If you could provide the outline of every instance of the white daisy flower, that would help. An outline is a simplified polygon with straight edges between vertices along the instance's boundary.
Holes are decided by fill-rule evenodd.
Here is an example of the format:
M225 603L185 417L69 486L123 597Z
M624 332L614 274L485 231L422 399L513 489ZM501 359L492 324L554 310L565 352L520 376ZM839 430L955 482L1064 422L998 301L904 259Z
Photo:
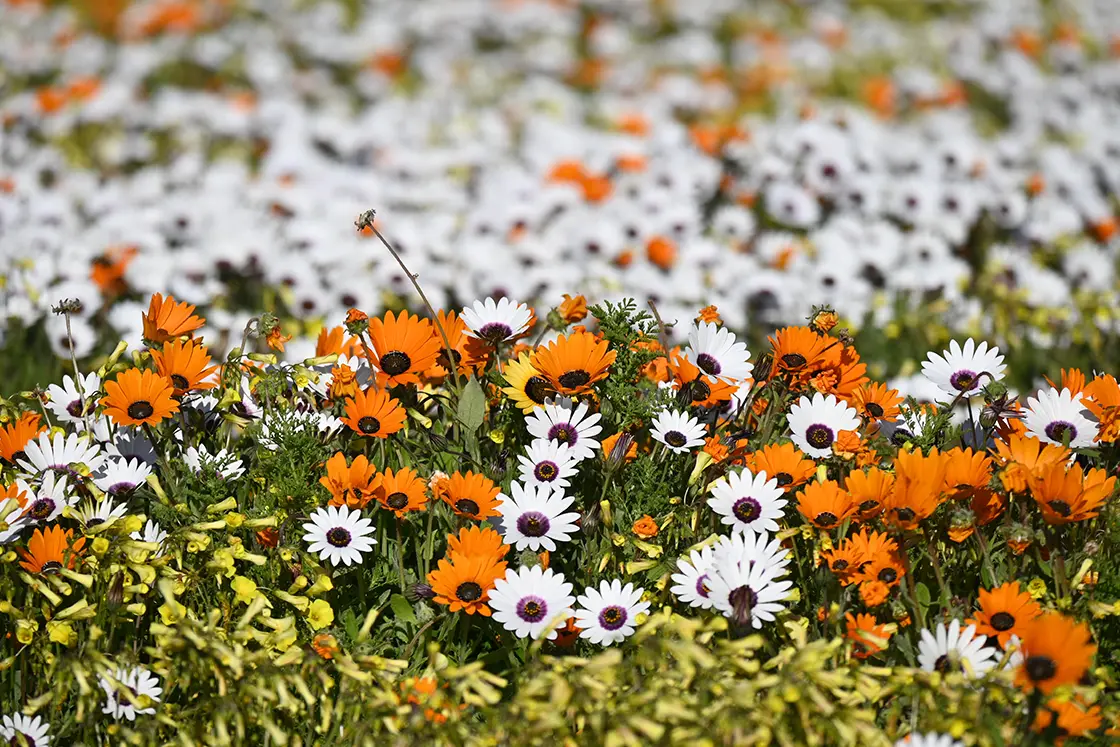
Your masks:
M971 625L962 630L959 620L953 619L948 626L939 623L933 631L927 630L921 631L918 660L919 666L926 671L948 672L953 671L965 671L974 677L980 677L997 663L998 649L986 647L987 637L975 635L975 626Z
M693 550L687 558L678 558L677 567L679 572L672 575L671 579L674 583L670 592L679 599L694 608L709 609L715 604L710 595L709 578L709 571L714 561L715 546L710 546L697 550Z
M511 484L510 495L499 494L497 509L501 517L501 527L506 543L513 545L519 550L529 549L538 552L542 547L549 551L554 551L558 542L568 542L572 534L579 530L575 523L580 514L573 512L563 513L574 503L574 498L546 485L532 485L515 482Z
M763 622L773 621L777 613L784 609L783 603L788 597L793 582L781 578L786 575L789 560L788 552L781 548L779 539L771 540L769 534L748 529L721 539L714 549L713 562L709 570L709 594L715 608L739 625L761 628Z
M25 458L18 461L19 465L29 473L37 475L48 470L56 470L77 476L70 465L85 465L89 470L96 471L105 459L98 445L87 438L72 434L68 436L62 433L56 433L52 438L49 433L42 433L37 440L28 441L24 449Z
M570 448L563 444L543 439L536 439L530 445L524 455L518 457L520 465L520 479L528 485L549 485L558 489L568 488L569 479L577 473L577 460L572 457Z
M130 669L118 668L110 673L111 679L102 674L99 679L100 685L107 695L107 703L102 707L102 712L110 715L119 720L123 717L133 722L137 715L156 713L152 704L159 702L163 691L158 678L150 671L142 667L134 667ZM121 692L121 687L132 695L132 701Z
M0 727L0 736L7 744L14 745L23 744L17 739L17 735L23 735L24 740L29 747L48 747L53 739L49 735L50 725L39 717L29 718L20 713L9 715L4 715Z
M86 413L92 412L96 405L97 399L97 392L102 384L99 376L94 372L81 377L82 392L78 391L77 382L69 375L64 376L62 387L54 383L46 389L51 401L46 405L60 422L77 424L83 422L82 395L86 401Z
M532 320L532 312L527 305L503 297L496 303L493 298L487 298L483 301L476 301L470 306L464 308L461 317L467 328L467 334L493 345L518 337L527 330Z
M28 521L35 523L43 523L51 521L58 517L67 506L72 505L68 494L67 477L59 476L53 471L45 472L42 482L38 488L30 491L23 515Z
M814 458L826 458L832 455L832 447L842 430L856 430L860 424L858 412L833 395L824 395L818 392L811 399L807 396L803 396L790 409L787 420L791 439L797 447Z
M1063 445L1067 438L1070 448L1087 448L1093 445L1097 431L1097 424L1085 416L1083 407L1081 405L1082 393L1072 394L1069 389L1063 388L1060 392L1054 388L1040 392L1038 397L1029 397L1023 415L1023 421L1029 435L1035 436L1044 443Z
M103 491L115 497L127 496L140 485L144 483L151 472L151 466L139 459L129 459L118 458L108 460L104 463L98 475L94 477L94 484Z
M577 599L578 607L575 612L576 624L582 629L579 637L588 639L595 644L611 645L622 641L635 632L638 616L648 613L650 604L641 600L644 589L635 587L630 582L624 585L617 579L612 581L603 580L598 588L588 587Z
M719 480L711 489L712 495L706 503L722 517L722 522L736 529L748 528L776 532L780 529L777 521L783 514L783 508L788 502L785 491L777 485L777 480L768 478L764 471L754 475L749 472L742 471L729 473L726 478Z
M546 638L550 640L557 636L557 628L573 613L571 608L575 600L571 593L573 586L565 580L563 575L538 566L507 570L505 577L495 582L495 587L489 594L490 606L493 612L493 618L520 638L531 637L536 640L547 632Z
M712 322L703 322L693 326L688 335L689 348L685 352L685 357L706 374L730 383L740 382L750 377L754 365L749 362L750 352L744 343L736 341L736 336L727 329Z
M138 428L125 427L116 429L112 442L106 445L107 456L125 459L137 459L152 467L157 463L158 457L153 445L142 430ZM103 421L108 422L107 417Z
M955 398L959 395L969 397L978 393L982 387L993 381L1003 380L1005 365L997 347L988 348L987 343L983 341L977 346L970 337L962 348L955 340L951 341L949 349L940 356L930 351L927 356L928 360L922 364L922 374L948 396Z
M362 562L362 553L370 551L377 542L373 535L372 520L362 517L360 511L352 510L345 506L338 506L319 509L312 513L310 522L302 524L307 533L303 537L304 541L310 543L309 552L318 553L321 560L329 560L336 565L340 563L347 565Z
M703 444L706 428L699 423L697 419L684 412L665 410L657 415L651 425L651 436L674 453L688 453L691 449Z
M534 409L526 419L526 427L532 436L568 446L572 457L578 461L591 457L600 446L595 437L603 430L599 423L601 416L597 413L589 413L587 403L581 403L573 408L571 400L564 398L546 402L543 407Z
M124 503L116 504L110 498L106 497L100 502L87 501L79 507L75 513L78 520L87 530L97 525L110 523L125 515L128 506Z
M214 471L219 478L230 480L240 478L245 472L242 460L236 458L224 448L212 456L208 451L205 446L201 444L197 447L188 447L183 454L183 461L194 473L199 474L208 469Z
M893 747L964 747L964 743L956 740L950 735L946 734L940 734L932 733L913 733L896 741Z
M162 546L168 536L167 532L161 528L159 524L149 518L145 523L142 531L135 531L129 534L130 538L134 540L149 543L153 543Z

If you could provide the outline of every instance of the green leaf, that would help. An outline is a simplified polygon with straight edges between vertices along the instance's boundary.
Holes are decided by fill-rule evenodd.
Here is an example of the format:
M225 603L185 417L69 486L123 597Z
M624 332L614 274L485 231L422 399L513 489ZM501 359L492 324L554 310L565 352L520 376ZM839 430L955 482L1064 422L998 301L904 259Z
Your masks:
M931 603L931 595L929 589L924 583L918 582L915 586L915 595L919 605L923 608L928 608Z
M473 433L482 425L486 412L486 396L478 380L472 376L464 387L458 404L457 417L468 432Z
M414 624L416 623L416 618L412 606L405 597L399 594L393 594L390 600L390 605L397 619Z

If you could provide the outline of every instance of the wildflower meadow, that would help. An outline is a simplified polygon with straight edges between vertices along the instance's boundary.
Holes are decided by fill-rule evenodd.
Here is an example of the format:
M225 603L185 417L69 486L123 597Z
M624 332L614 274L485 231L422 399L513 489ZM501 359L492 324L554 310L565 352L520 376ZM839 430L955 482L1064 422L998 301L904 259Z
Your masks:
M832 745L942 747L1120 744L1120 284L1120 4L1107 0L73 0L0 0L0 742L23 747L129 745Z

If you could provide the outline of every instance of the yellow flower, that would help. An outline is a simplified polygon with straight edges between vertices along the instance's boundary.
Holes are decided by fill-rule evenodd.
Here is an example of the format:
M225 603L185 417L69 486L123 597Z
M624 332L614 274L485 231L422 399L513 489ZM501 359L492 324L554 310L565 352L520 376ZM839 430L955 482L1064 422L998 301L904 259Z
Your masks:
M170 601L160 606L158 611L164 624L170 626L176 624L184 618L186 614L186 607L171 599Z
M47 623L47 630L49 635L50 641L64 645L68 647L73 645L77 642L78 638L77 634L69 622L59 621L51 621Z
M122 518L118 524L120 533L125 536L134 532L138 532L142 530L144 523L144 518L139 515L129 515Z
M306 594L309 596L314 596L332 590L334 587L331 579L328 575L320 574L313 585L307 590Z
M313 629L319 630L328 626L334 622L334 613L329 603L324 600L319 599L312 602L308 614L307 620Z
M109 543L108 539L102 536L99 536L94 539L92 543L92 552L99 557L105 554L109 548Z
M257 594L257 586L254 581L242 576L235 576L231 583L231 589L236 593L235 601L249 605Z
M238 513L232 512L224 516L227 526L233 528L239 528L245 521L245 515Z
M1030 581L1027 587L1028 593L1035 599L1039 599L1047 595L1047 589L1045 581L1043 579L1036 577Z
M213 558L209 565L216 570L218 574L229 578L233 577L236 573L234 565L234 557L232 551L225 548L214 551Z
M29 620L17 620L16 624L17 628L17 640L22 644L27 645L32 642L35 632L39 627L37 621Z

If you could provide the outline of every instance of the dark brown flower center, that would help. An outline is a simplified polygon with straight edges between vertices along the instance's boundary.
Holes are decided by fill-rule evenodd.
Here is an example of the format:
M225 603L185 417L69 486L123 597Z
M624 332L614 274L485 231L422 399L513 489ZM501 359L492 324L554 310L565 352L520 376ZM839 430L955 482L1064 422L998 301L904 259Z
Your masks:
M527 380L524 387L524 392L529 399L538 404L543 404L548 397L552 392L550 383L543 377L534 375Z
M935 671L944 673L956 671L961 671L961 667L959 663L952 661L948 654L943 654L937 658L934 664Z
M784 365L791 368L797 368L803 366L807 363L806 357L798 353L789 353L782 356L781 360Z
M831 567L833 571L842 572L848 569L850 565L849 560L841 558L834 561L833 562Z
M460 499L455 502L455 509L460 513L472 516L479 514L479 505L474 500L463 498L465 499Z
M825 510L817 515L815 523L819 526L830 526L838 522L838 517L833 513Z
M581 387L587 384L591 378L588 372L581 369L576 369L567 372L559 376L557 380L562 387L569 389L573 389Z
M171 374L169 378L176 389L184 390L189 388L189 382L186 377L179 374Z
M884 413L883 407L877 403L873 402L868 402L865 406L866 411L872 416L876 418L882 417Z
M358 422L358 427L361 432L368 435L372 435L378 433L381 427L378 419L371 416L362 416Z
M902 507L904 508L894 509L898 519L903 522L908 522L913 521L916 517L916 512L912 509L908 507Z
M711 387L701 379L697 378L689 384L689 395L692 402L702 402L711 396Z
M395 492L386 497L386 503L391 509L398 510L405 508L409 502L409 498L407 494L403 492Z
M858 508L861 513L865 513L876 510L880 505L879 501L872 499L868 499L860 503Z
M821 424L814 424L809 426L806 432L806 439L811 446L818 449L825 449L831 446L835 437L832 429L825 425Z
M1056 513L1060 516L1065 517L1069 517L1071 514L1071 506L1065 501L1058 499L1056 499L1048 502L1048 506Z
M1051 679L1057 675L1057 663L1051 658L1044 655L1032 655L1027 658L1024 663L1024 668L1028 676L1032 681L1041 682Z
M779 487L785 487L793 483L793 477L790 473L784 472L780 472L775 477L776 482Z
M381 369L385 373L391 376L395 376L400 375L408 371L412 363L410 358L406 353L399 351L391 351L382 356L380 360Z
M477 601L481 598L483 591L482 587L477 582L469 581L460 584L456 590L456 596L460 601L469 603Z
M896 569L887 567L880 570L877 577L881 581L887 584L892 584L897 580L898 576Z
M40 570L40 574L47 574L56 572L62 568L62 562L51 560L42 564Z
M139 400L132 403L128 406L126 411L129 417L135 420L144 420L151 417L154 413L154 409L148 401L143 400Z
M675 448L683 447L687 442L686 436L678 431L668 431L664 437L666 443Z
M1013 628L1015 624L1015 620L1014 616L1007 612L1002 611L996 613L991 616L990 620L992 628L999 632L1004 632Z

